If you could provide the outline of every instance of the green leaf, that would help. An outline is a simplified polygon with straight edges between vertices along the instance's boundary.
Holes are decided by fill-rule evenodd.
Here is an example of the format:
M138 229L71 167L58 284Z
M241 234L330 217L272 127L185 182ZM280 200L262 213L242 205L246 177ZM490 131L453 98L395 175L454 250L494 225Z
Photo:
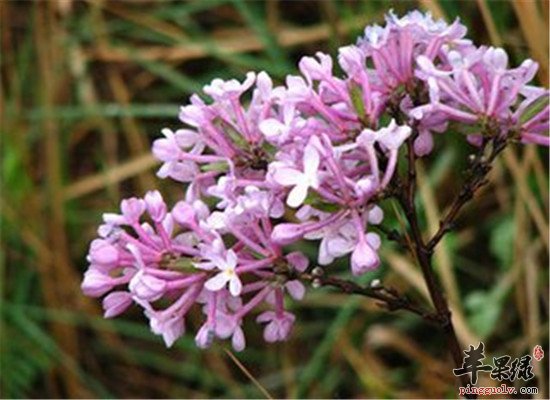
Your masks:
M506 269L510 266L513 253L513 244L515 236L515 223L512 216L507 216L500 220L492 230L489 246L491 253L497 258L502 269Z
M318 210L328 212L335 212L340 209L339 205L332 203L325 202L316 192L310 190L307 196L303 203L309 205Z
M523 124L528 121L543 110L543 109L549 105L550 99L547 95L543 95L533 102L527 107L519 118L520 124Z
M500 292L494 291L490 292L480 291L476 291L469 294L465 300L465 307L468 312L468 322L475 332L483 338L487 337L495 330L502 311L504 295L503 297Z
M206 172L213 171L222 172L227 171L228 167L227 163L225 162L217 162L215 163L205 164L201 166L201 171Z
M366 117L366 113L363 98L363 93L362 88L358 85L351 83L349 91L350 95L354 108L361 119L363 119Z

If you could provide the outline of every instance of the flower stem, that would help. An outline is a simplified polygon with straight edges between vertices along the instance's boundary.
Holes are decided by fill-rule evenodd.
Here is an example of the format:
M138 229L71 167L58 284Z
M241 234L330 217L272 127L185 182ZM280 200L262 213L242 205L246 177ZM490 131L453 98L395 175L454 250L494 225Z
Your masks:
M444 220L439 230L429 242L425 243L420 230L416 208L414 203L416 188L416 158L413 146L413 142L416 133L407 141L408 169L408 175L405 185L405 190L399 191L398 200L409 224L412 241L413 252L419 264L438 318L440 327L446 339L448 348L453 360L455 368L462 367L463 354L454 328L448 303L439 285L434 271L432 267L432 256L434 248L448 230L448 226L453 222L463 204L473 196L474 191L480 187L488 172L485 168L481 169L482 174L471 174L465 185L468 196L459 195L450 212ZM466 374L459 377L461 385L465 387L472 383ZM476 398L476 395L466 395L467 398ZM461 193L465 192L464 188Z

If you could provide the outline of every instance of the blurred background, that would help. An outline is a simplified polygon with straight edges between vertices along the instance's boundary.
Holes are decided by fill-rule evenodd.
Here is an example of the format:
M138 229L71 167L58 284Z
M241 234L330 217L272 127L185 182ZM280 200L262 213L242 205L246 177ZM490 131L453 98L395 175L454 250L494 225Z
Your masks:
M248 70L265 70L280 84L287 73L295 73L299 57L321 51L335 55L338 46L354 42L366 24L383 21L383 14L391 8L400 13L419 8L450 21L459 15L474 42L505 47L514 66L529 56L540 63L539 84L548 86L548 1L277 1L62 1L1 1L1 139L1 304L0 397L204 398L213 397L264 398L260 387L274 397L354 398L457 397L451 364L440 332L415 316L383 311L371 300L346 296L327 289L310 290L305 300L292 306L298 318L291 341L276 345L263 343L261 328L251 323L247 330L248 349L231 357L228 343L218 343L206 351L196 350L190 333L168 351L159 337L152 334L137 308L113 321L102 319L99 300L82 297L79 286L86 265L85 254L103 212L117 210L120 199L159 187L171 201L183 195L181 184L155 179L156 164L148 149L163 127L178 127L177 106L215 77L242 79ZM486 364L505 353L519 358L540 343L548 355L548 150L519 145L507 150L491 172L491 181L458 218L457 230L448 235L434 256L435 267L453 309L457 333L464 347L485 341ZM436 231L440 216L458 191L470 149L458 136L440 137L436 151L421 164L419 201L425 234ZM383 265L374 276L425 304L429 302L419 269L407 255L389 243L384 246ZM527 385L539 387L539 398L548 398L548 357L533 364L536 378ZM385 206L389 225L399 226L391 203ZM481 373L479 386L501 385ZM194 332L201 317L196 313L187 327ZM345 275L346 266L341 263L333 271Z

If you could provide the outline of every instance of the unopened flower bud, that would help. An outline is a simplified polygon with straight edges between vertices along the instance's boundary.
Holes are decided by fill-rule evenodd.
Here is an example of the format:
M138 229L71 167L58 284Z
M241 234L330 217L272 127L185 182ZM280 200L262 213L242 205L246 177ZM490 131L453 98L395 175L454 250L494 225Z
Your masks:
M377 289L381 287L381 281L378 279L373 279L370 283L370 288L375 289Z
M158 222L162 221L166 215L166 205L163 200L160 192L155 190L156 191L150 191L146 194L144 199L146 204L147 210L153 221Z
M318 266L312 270L312 274L319 277L323 275L324 273L324 269Z

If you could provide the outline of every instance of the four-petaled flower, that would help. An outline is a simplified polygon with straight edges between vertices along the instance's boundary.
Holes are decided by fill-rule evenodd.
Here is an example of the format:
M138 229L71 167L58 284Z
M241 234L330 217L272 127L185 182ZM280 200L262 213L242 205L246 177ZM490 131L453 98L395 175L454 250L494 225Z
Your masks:
M279 184L283 186L293 186L287 197L287 205L294 208L298 207L303 203L307 196L309 188L315 189L319 187L320 182L318 169L320 162L320 155L311 140L304 149L303 160L303 172L295 168L279 164L274 163L273 179Z
M228 250L225 256L213 256L211 260L214 266L220 270L220 272L205 282L205 288L212 291L216 291L220 290L229 284L229 291L233 296L237 296L241 293L242 287L242 283L236 271L237 261L237 256L233 250Z

